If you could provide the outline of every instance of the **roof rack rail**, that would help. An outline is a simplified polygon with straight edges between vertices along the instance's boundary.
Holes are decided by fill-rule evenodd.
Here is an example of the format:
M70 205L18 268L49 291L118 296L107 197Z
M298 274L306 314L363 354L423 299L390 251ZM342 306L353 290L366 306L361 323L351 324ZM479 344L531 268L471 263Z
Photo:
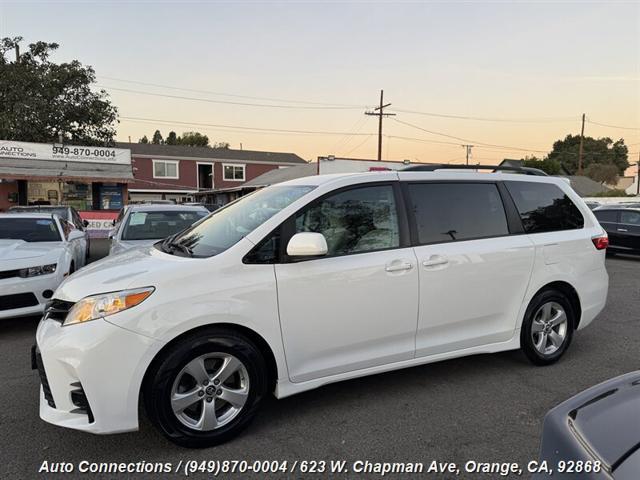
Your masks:
M413 165L403 169L402 171L417 171L428 172L445 169L466 170L493 170L493 172L500 171L511 171L517 173L521 173L529 175L542 176L548 176L547 173L539 169L528 167L489 165L468 165L446 164L425 164L423 165Z

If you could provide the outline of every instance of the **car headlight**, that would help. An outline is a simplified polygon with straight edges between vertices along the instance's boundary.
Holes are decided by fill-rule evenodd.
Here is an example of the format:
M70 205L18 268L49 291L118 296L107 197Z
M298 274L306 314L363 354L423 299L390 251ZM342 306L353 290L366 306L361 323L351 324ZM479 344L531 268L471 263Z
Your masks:
M96 295L86 297L74 304L64 320L63 325L70 325L82 323L100 318L120 312L138 305L153 293L154 287L142 288Z
M20 277L25 278L48 274L55 273L58 264L52 264L45 265L20 269L19 274Z

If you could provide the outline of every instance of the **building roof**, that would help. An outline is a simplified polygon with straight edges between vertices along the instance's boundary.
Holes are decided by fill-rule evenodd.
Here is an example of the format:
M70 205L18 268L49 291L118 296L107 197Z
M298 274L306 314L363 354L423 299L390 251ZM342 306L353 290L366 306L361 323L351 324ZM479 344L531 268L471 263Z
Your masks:
M126 164L66 161L62 160L36 160L32 159L0 157L0 178L13 179L29 179L38 178L43 180L48 179L57 180L100 181L124 183L131 183L134 179L131 164Z
M130 149L132 155L141 155L165 157L177 157L181 159L191 158L215 160L244 161L272 163L279 163L302 164L307 163L304 159L293 153L269 152L245 150L224 149L204 147L196 147L177 145L153 144L134 143L116 142L118 148Z
M582 197L589 197L599 193L606 192L611 189L585 176L571 175L573 176L559 176L561 177L569 179L571 186L576 193Z
M241 186L245 187L263 187L298 178L309 176L317 174L317 169L318 165L314 162L309 164L301 165L271 170L252 179L246 182Z

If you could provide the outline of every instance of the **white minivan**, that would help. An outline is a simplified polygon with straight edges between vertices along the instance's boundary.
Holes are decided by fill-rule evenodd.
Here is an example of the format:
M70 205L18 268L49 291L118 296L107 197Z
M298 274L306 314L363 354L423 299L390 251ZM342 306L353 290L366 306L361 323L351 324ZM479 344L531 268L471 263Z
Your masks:
M269 392L280 398L342 380L462 356L521 348L533 364L552 364L565 353L576 331L588 326L605 305L609 283L604 260L608 237L587 206L562 178L520 174L423 171L379 172L305 177L265 188L230 204L173 237L146 248L134 249L99 261L74 274L58 288L38 328L31 359L41 378L40 418L57 425L100 434L137 430L139 401L154 424L171 441L190 448L214 445L229 439L246 427Z

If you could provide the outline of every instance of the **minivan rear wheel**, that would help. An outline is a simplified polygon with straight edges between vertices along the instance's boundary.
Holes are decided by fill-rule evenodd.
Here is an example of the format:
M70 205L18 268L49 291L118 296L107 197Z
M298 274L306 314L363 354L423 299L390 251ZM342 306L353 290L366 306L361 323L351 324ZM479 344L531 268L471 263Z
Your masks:
M170 347L154 365L146 378L143 393L147 414L156 427L173 443L190 448L202 448L216 445L234 438L250 423L267 391L268 377L266 364L259 350L248 338L231 330L213 327L188 336L178 343Z
M575 315L571 303L563 293L555 290L548 290L540 293L533 298L526 311L521 331L521 347L525 354L531 362L537 365L548 365L556 362L566 351L570 345L575 327Z

